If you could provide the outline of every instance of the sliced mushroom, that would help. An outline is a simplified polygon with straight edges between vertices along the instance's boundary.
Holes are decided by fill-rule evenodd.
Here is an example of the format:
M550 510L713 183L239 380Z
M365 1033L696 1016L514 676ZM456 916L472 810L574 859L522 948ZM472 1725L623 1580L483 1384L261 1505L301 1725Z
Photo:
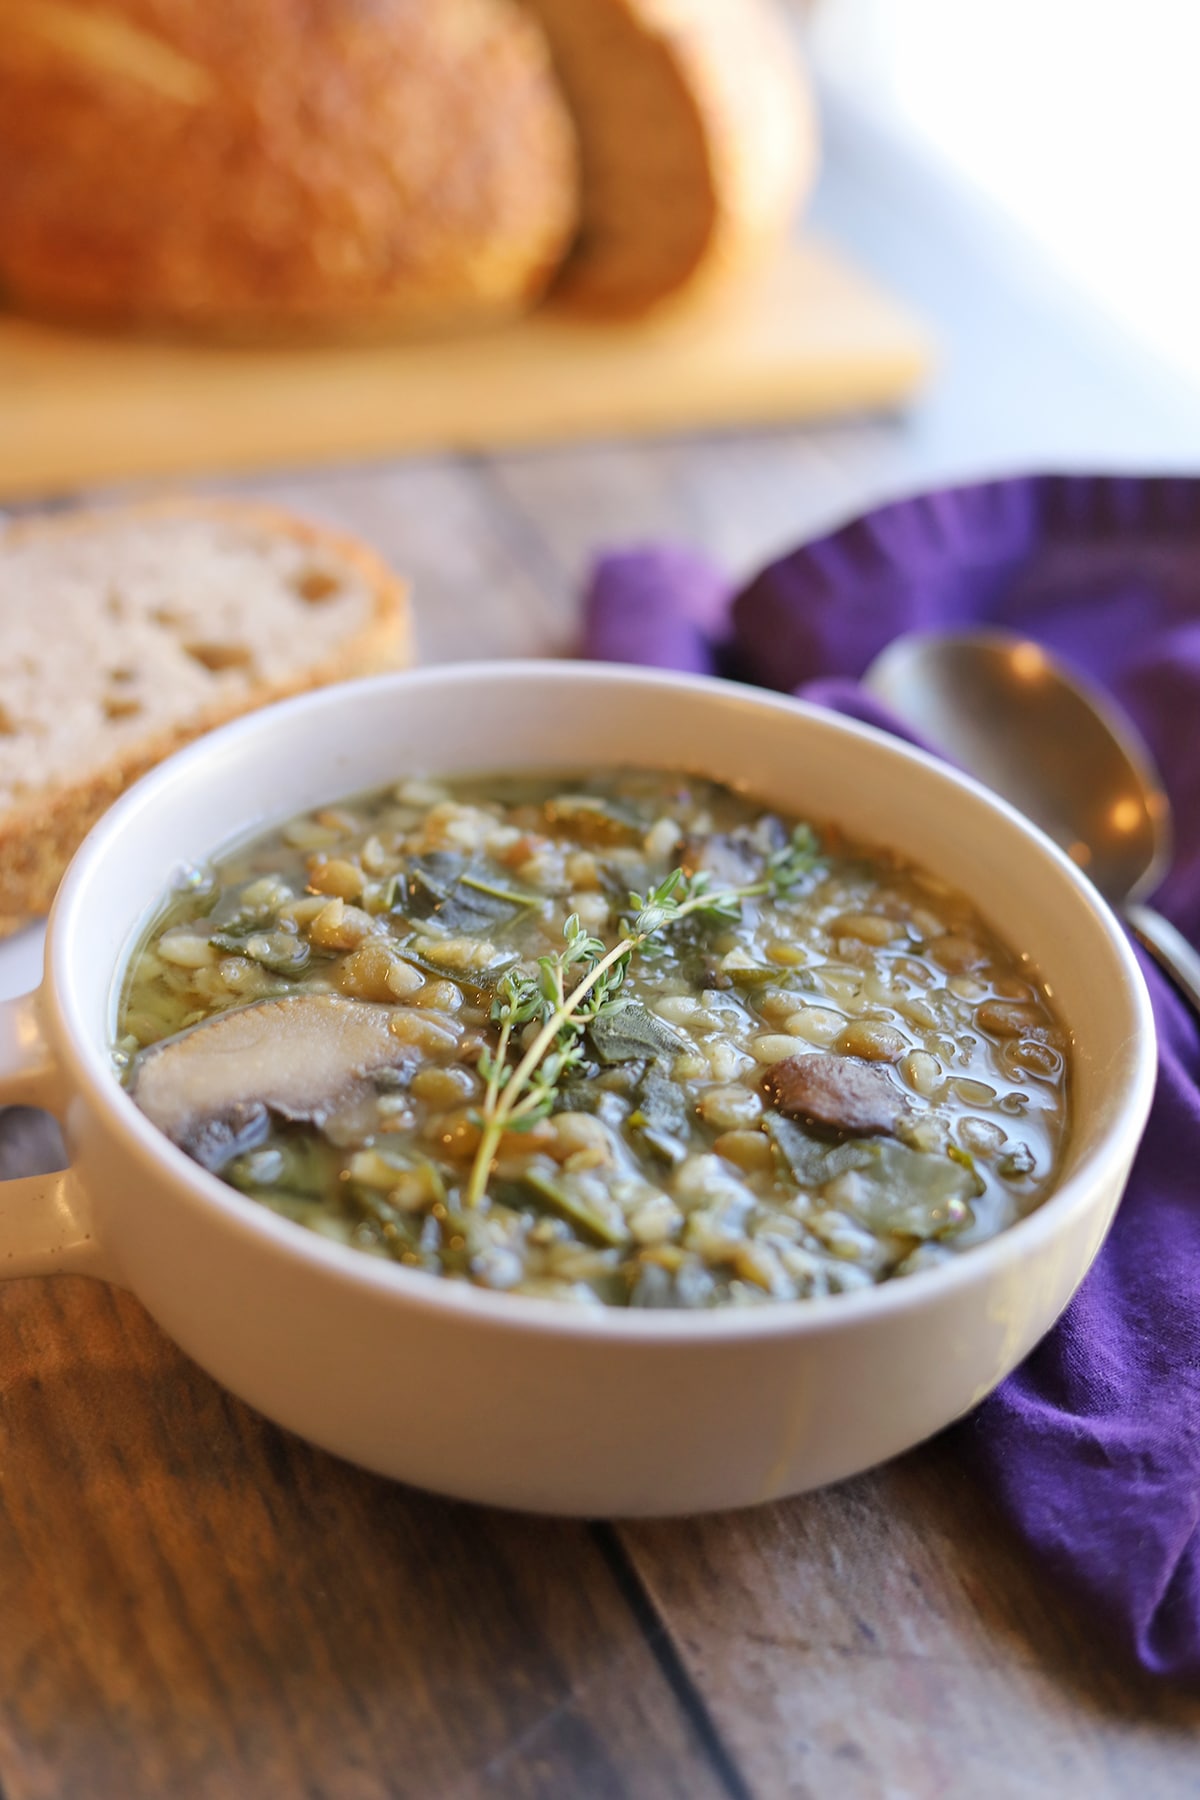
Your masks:
M225 1113L198 1118L177 1141L190 1156L204 1167L214 1172L218 1171L234 1158L256 1148L264 1142L270 1132L270 1116L267 1108L262 1102L238 1102Z
M322 1124L330 1115L364 1097L380 1072L419 1061L419 1054L390 1031L391 1007L321 993L273 999L222 1014L144 1051L131 1090L140 1109L169 1137L212 1170L264 1137L270 1111L290 1121Z
M856 1058L816 1052L790 1057L772 1066L763 1084L778 1111L815 1127L857 1137L892 1134L906 1110L903 1098L883 1069Z
M751 884L762 874L763 857L747 839L745 832L730 832L685 837L680 862L688 875L703 871L711 875L714 886L731 888Z

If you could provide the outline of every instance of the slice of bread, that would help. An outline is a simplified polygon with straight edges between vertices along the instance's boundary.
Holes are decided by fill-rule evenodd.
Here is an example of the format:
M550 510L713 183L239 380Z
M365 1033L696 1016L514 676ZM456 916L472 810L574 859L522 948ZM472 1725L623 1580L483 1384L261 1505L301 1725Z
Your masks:
M815 176L817 160L816 112L789 31L773 0L525 0L545 29L579 135L583 190L581 231L553 292L574 310L610 317L638 315L677 295L690 297L761 262L779 249Z
M410 637L405 587L373 552L354 540L264 507L230 502L198 502L75 514L15 523L0 532L0 936L48 909L62 872L85 833L123 789L155 763L200 733L239 714L289 694L409 661Z

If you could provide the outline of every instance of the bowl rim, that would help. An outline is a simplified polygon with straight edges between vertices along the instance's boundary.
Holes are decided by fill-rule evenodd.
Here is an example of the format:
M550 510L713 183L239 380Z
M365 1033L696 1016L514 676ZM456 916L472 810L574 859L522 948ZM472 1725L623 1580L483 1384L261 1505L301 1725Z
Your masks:
M788 695L727 680L620 664L524 659L501 663L467 662L396 671L321 688L254 711L198 739L153 769L124 794L89 833L62 882L48 923L43 999L56 1026L55 1046L75 1091L81 1092L134 1160L172 1188L172 1200L218 1216L230 1235L389 1304L499 1330L627 1344L711 1344L842 1331L925 1307L938 1298L985 1283L1046 1250L1091 1204L1105 1164L1131 1164L1149 1111L1157 1070L1157 1045L1149 992L1123 928L1083 874L1050 839L1009 804L943 761L871 725ZM865 742L881 755L904 762L1007 822L1024 839L1031 854L1049 862L1103 929L1131 1016L1133 1061L1126 1094L1079 1165L1029 1214L949 1263L856 1292L699 1312L580 1305L489 1290L392 1263L331 1240L260 1205L205 1171L152 1125L116 1080L106 1048L93 1040L76 1004L68 964L86 938L78 923L90 880L130 824L176 783L196 774L212 756L274 731L302 714L353 714L360 699L378 692L507 680L686 690L722 705L746 705L806 720L834 737ZM116 983L132 943L128 936L112 980Z

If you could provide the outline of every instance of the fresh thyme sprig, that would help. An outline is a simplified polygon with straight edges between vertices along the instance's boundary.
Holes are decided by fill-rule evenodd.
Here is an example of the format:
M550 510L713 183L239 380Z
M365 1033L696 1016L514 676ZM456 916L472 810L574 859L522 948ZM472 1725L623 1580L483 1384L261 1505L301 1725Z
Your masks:
M622 1004L619 994L633 951L692 914L724 922L738 919L743 900L767 895L783 900L814 866L820 850L811 828L798 826L787 846L770 854L761 881L725 890L713 890L710 872L701 870L689 876L679 867L646 896L630 894L627 932L611 950L584 930L577 914L569 917L564 926L564 949L539 958L537 975L514 968L501 979L490 1016L500 1029L495 1052L484 1052L478 1065L487 1087L476 1118L481 1132L467 1186L464 1203L471 1208L482 1200L501 1139L506 1132L527 1130L552 1112L563 1075L582 1060L584 1030L590 1021ZM515 1065L508 1065L513 1034L537 1020L539 1028ZM568 987L570 972L578 970L578 979Z
M766 889L776 899L787 899L794 888L817 866L821 856L821 847L817 836L810 824L802 823L794 827L788 843L769 854L766 865Z

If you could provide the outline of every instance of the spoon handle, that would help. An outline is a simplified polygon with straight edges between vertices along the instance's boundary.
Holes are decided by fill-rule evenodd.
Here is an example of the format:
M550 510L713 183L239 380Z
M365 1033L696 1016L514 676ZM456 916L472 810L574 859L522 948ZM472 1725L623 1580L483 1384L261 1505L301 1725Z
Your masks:
M1131 902L1124 909L1124 915L1132 931L1163 968L1200 1015L1200 956L1187 939L1164 917L1152 908Z

